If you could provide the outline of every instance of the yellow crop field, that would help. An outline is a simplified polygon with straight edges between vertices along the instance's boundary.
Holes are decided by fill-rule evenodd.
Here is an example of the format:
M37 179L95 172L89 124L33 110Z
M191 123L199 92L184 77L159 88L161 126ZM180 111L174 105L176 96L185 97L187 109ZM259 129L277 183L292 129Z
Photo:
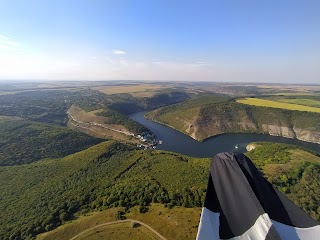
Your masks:
M249 105L260 106L285 109L291 110L306 111L311 112L315 112L320 113L320 108L307 106L295 104L281 102L269 100L262 99L256 98L247 98L243 99L240 99L236 100L236 102Z

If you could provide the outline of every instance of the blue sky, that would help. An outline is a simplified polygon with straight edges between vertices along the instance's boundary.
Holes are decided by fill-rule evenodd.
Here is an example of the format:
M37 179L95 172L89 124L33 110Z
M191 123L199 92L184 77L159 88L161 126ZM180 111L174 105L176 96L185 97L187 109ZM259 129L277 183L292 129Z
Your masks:
M0 79L81 80L132 80L174 80L255 82L320 83L320 1L272 0L259 1L247 0L212 0L208 1L174 0L167 1L147 0L124 1L120 0L57 0L53 1L37 0L0 0Z

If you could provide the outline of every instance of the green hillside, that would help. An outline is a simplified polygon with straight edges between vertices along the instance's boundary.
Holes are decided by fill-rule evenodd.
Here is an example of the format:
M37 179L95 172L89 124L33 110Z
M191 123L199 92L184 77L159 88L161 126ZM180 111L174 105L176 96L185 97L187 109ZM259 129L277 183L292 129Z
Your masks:
M294 111L264 107L260 107L241 104L236 102L232 99L215 96L210 97L201 97L189 100L182 103L164 107L150 112L147 115L148 118L158 121L173 127L182 132L189 135L198 140L203 140L209 137L224 133L236 132L257 133L270 133L274 135L280 135L289 136L293 138L298 137L303 140L315 142L320 141L320 113ZM286 130L281 129L281 127L286 127Z
M79 151L87 148L101 142L101 139L94 138L82 133L77 132L64 127L57 126L10 118L0 119L0 166L30 163L41 159L62 157Z
M107 119L108 120L104 123L111 124L116 124L121 125L128 129L129 131L134 133L136 134L140 134L140 133L149 131L147 128L140 124L130 119L125 115L120 113L120 112L107 108L104 108L103 111L96 114L98 116L106 117Z
M2 194L0 201L0 208L2 215L0 222L0 238L5 239L19 239L19 235L23 239L33 238L36 234L53 229L68 220L73 218L75 214L81 214L92 211L121 206L128 208L139 204L141 212L147 211L147 205L152 202L160 202L169 207L180 205L191 207L196 206L202 206L207 179L208 160L190 158L175 154L158 151L144 151L132 150L129 146L110 141L100 144L78 153L59 159L39 161L27 165L0 167L0 190Z
M208 175L209 159L200 159L187 157L179 154L153 150L136 150L129 146L112 141L101 143L83 151L58 159L44 160L25 165L0 167L0 190L2 194L0 200L0 208L2 215L0 219L0 239L32 239L39 233L51 230L75 217L89 212L103 210L115 207L123 207L125 212L136 205L141 213L147 212L150 203L159 203L166 207L171 208L175 206L190 207L201 207L204 199ZM271 181L316 219L319 221L320 212L317 208L319 204L319 166L320 158L313 154L294 147L283 145L276 147L274 145L262 144L248 154ZM282 152L288 157L285 161L277 161ZM311 188L313 189L307 193L302 191L307 191ZM270 153L269 149L276 149ZM269 161L263 162L266 157Z

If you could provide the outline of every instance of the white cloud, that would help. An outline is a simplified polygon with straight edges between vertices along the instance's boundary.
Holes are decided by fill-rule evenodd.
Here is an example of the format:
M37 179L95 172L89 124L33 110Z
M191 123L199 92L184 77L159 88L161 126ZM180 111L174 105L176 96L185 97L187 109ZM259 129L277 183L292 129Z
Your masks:
M112 54L119 55L124 55L127 53L125 51L116 49L111 51L114 53Z

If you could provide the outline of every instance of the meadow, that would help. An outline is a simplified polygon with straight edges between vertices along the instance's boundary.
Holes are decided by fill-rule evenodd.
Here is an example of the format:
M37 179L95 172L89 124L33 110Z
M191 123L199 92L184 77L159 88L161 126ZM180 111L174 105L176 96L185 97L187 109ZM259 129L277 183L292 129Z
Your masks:
M285 98L280 98L282 99L277 99L277 101L282 102L293 104L303 105L313 107L320 108L320 100L315 99L301 98L289 98L291 99Z
M104 223L112 222L118 219L116 217L117 212L124 212L123 218L132 219L140 221L150 226L168 240L181 239L191 240L196 238L198 224L200 218L201 208L186 208L182 207L166 208L160 204L153 204L147 208L149 208L148 212L140 214L139 207L132 207L126 214L124 208L119 207L91 213L69 222L49 232L38 235L37 240L53 240L58 239L63 240L67 240L83 231ZM149 230L141 226L133 230L129 223L125 223L120 226L115 226L109 225L89 231L88 233L77 239L99 239L95 237L100 237L100 239L128 239L128 234L130 234L130 239L152 239L156 240L161 238L158 237ZM141 238L141 233L145 236ZM107 234L108 238L102 238L106 236Z

